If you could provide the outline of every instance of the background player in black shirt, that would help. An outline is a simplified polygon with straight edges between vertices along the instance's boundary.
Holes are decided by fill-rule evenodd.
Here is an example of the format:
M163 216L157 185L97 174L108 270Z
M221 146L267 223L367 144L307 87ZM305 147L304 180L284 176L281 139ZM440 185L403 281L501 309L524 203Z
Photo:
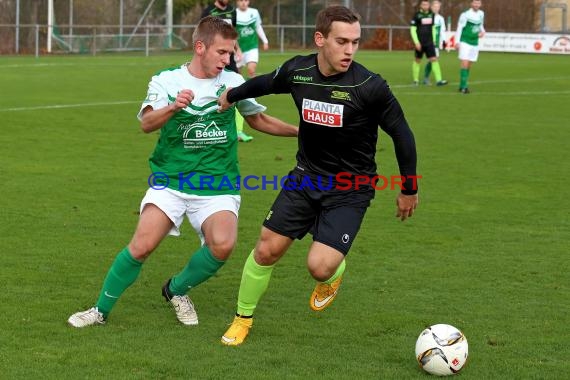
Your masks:
M229 4L229 0L215 0L213 4L211 4L204 9L202 13L201 18L208 16L213 16L221 18L235 28L237 23L237 16L235 8ZM253 137L248 135L243 131L244 123L244 117L238 112L236 112L236 127L239 141L246 142L253 140ZM236 48L235 53L230 55L230 63L225 67L239 74L239 70L237 67L236 61L241 60L241 51L238 44L236 42Z
M229 4L229 0L217 0L212 4L211 4L204 9L202 13L201 18L211 15L212 16L218 17L223 19L235 28L236 24L236 17L237 17L235 8ZM236 63L235 54L230 54L230 63L226 67L237 73L239 73ZM236 52L240 55L239 47L236 43Z
M442 79L442 74L435 47L435 42L437 35L435 24L435 14L430 9L430 2L427 0L422 0L419 4L419 9L414 16L411 22L410 33L415 46L414 53L415 57L412 68L413 80L414 85L419 85L420 64L424 53L431 64L432 69L435 77L437 86L447 85L448 81Z
M222 338L222 344L239 345L245 340L253 321L252 315L269 282L274 265L284 254L295 239L300 239L309 231L314 237L308 253L307 263L310 273L318 282L310 298L310 307L316 311L322 310L330 304L337 294L345 267L345 257L359 229L367 208L375 194L374 179L376 172L375 154L379 126L392 138L401 175L408 176L397 199L397 216L404 220L412 215L417 204L416 169L416 151L414 138L398 102L390 90L385 80L353 61L361 36L359 16L343 6L331 6L319 12L316 23L315 41L319 53L290 59L272 73L256 77L220 96L220 112L238 100L275 93L291 93L300 116L297 163L265 219L258 242L245 263L239 292L237 314L231 326Z

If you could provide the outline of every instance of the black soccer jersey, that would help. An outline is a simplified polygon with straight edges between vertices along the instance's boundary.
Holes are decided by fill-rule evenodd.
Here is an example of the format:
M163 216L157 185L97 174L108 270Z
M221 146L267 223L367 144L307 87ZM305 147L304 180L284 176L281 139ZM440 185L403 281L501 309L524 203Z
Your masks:
M230 102L249 97L255 97L272 93L290 93L294 99L300 118L297 159L298 167L310 174L333 176L344 171L356 175L375 176L377 170L375 157L379 126L394 139L401 175L416 175L416 156L414 140L399 103L393 95L386 82L382 77L367 70L363 65L353 62L347 72L327 77L321 74L317 65L317 54L306 56L297 56L289 60L272 73L251 79L241 86L230 91L227 98Z
M416 31L419 41L423 45L433 44L433 32L435 21L435 14L430 11L426 12L418 11L414 16L411 22L411 26L417 28Z
M223 10L217 7L213 3L204 9L202 13L201 18L211 15L212 16L218 17L223 19L231 25L235 27L236 23L237 14L234 7L232 5L228 4L226 8Z

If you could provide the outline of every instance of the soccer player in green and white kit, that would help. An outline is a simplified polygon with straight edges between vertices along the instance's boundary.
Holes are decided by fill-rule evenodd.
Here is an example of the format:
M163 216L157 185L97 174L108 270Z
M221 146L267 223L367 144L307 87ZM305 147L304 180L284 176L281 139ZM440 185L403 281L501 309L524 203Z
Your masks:
M158 142L149 160L152 174L148 181L150 186L140 205L140 218L132 240L116 257L106 276L95 307L69 316L68 323L74 327L82 327L104 323L119 297L138 277L144 261L168 234L178 236L185 214L201 239L202 246L191 255L189 262L179 273L169 279L162 289L162 294L174 307L178 320L185 325L197 325L198 319L194 306L186 293L215 274L231 254L237 238L237 222L240 198L237 186L239 173L235 119L236 106L222 113L218 112L218 97L226 88L239 86L244 80L242 76L225 68L236 44L237 34L234 28L220 18L208 16L200 21L193 35L193 56L190 62L154 75L149 85L147 95L138 114L144 133L160 130ZM285 136L297 136L297 128L263 113L265 108L252 98L236 104L252 127L266 133Z
M431 9L434 14L435 38L434 44L435 46L436 55L439 59L439 53L441 49L445 49L446 45L445 37L446 29L445 19L440 13L441 6L441 2L437 0L433 0L431 4ZM432 63L428 61L425 67L424 78L424 84L429 85L429 77L432 71Z
M260 15L257 9L249 7L250 0L237 0L237 10L236 8L237 18L236 28L239 34L238 41L239 46L242 52L241 60L237 63L238 69L246 65L248 77L253 78L256 74L256 69L259 59L259 38L263 43L263 49L268 51L269 45L268 40L263 29Z
M459 52L459 58L461 62L460 67L460 80L459 91L464 94L470 93L468 86L468 80L472 63L477 61L479 52L479 46L478 48L479 38L483 37L485 33L484 24L484 12L480 9L482 5L481 0L471 0L471 8L461 14L458 23L456 38L457 43L456 48Z

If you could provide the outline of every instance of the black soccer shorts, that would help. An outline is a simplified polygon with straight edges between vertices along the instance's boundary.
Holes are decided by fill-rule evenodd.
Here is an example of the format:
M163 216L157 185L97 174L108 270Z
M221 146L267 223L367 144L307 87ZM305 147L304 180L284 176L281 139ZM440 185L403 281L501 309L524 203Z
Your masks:
M421 47L421 51L414 49L414 52L415 58L419 59L423 58L424 53L428 59L431 58L436 57L436 51L435 47L433 43L429 43L431 44L422 44Z
M299 188L302 178L302 174L291 172L281 191L274 202L263 223L265 227L275 232L293 239L301 239L308 233L313 234L313 240L331 247L339 251L344 255L348 253L360 227L367 209L373 196L369 190L363 192L313 189L305 187Z

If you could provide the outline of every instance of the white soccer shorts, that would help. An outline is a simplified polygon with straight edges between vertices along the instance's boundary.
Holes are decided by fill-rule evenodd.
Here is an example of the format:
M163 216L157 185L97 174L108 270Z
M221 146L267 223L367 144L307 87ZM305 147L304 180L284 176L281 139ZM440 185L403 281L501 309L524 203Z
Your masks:
M256 48L246 52L242 52L242 58L237 64L238 68L241 67L245 66L247 63L252 62L258 63L259 59L259 50L260 49Z
M478 60L479 50L479 46L475 46L462 42L461 41L460 46L458 58L463 61L464 60L475 62Z
M158 189L149 188L145 196L141 202L140 209L141 214L146 204L154 204L163 211L174 224L168 235L180 236L180 227L186 214L192 226L200 238L202 244L204 244L204 237L201 230L201 226L206 219L211 215L220 211L232 211L237 217L238 215L241 199L240 195L228 195L204 196L187 194L168 188L158 190Z

